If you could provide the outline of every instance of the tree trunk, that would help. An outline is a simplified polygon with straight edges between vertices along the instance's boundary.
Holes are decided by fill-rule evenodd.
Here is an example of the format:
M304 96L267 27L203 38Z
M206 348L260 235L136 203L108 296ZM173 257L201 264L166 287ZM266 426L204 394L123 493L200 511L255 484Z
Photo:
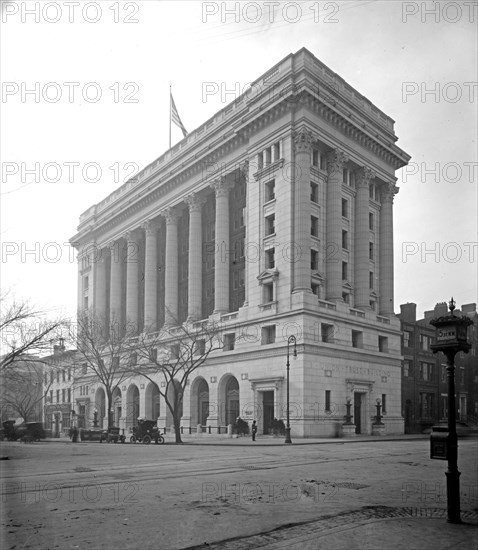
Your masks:
M175 411L175 413L173 416L173 420L175 432L175 443L177 444L181 444L182 442L180 428L180 420L179 416L178 411Z
M111 410L112 408L112 394L111 392L107 392L107 429L109 430L113 425L113 414Z

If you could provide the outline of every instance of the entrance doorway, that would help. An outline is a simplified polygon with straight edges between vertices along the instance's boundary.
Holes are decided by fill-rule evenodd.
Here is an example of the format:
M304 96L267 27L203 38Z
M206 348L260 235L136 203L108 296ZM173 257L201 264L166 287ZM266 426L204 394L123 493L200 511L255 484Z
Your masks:
M354 414L355 434L362 434L361 416L362 410L362 394L359 392L354 392Z
M274 391L263 392L263 434L270 434L273 432L272 427L274 416Z

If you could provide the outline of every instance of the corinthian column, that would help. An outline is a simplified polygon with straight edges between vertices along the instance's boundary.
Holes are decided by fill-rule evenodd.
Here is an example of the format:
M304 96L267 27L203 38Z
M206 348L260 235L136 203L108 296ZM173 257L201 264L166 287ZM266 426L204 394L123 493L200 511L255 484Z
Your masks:
M166 221L166 229L165 282L165 326L175 326L178 322L178 222L179 216L176 209L173 207L165 210L162 214Z
M366 309L370 308L369 269L370 264L369 259L369 244L370 240L369 217L369 188L371 180L375 177L374 171L367 167L363 167L357 172L356 177L355 220L355 234L354 251L355 275L354 279L355 295L355 301L354 306L358 308Z
M294 135L295 160L296 166L295 174L294 205L294 249L299 250L299 256L294 259L294 278L293 291L311 291L310 246L310 233L311 222L310 214L311 210L310 205L310 177L311 151L313 140L312 133L306 129L302 129Z
M392 315L394 312L393 292L394 294L394 280L393 273L394 269L393 260L393 200L394 196L399 190L394 183L382 186L381 191L380 230L379 249L379 255L380 259L379 272L379 287L380 291L379 302L379 313L383 315Z
M137 231L131 230L125 233L124 238L126 242L126 321L131 331L136 332L138 325L138 315L139 311L138 304L138 282L139 260L139 248Z
M142 226L145 232L145 280L144 303L144 330L153 332L157 330L157 234L158 224L149 219Z
M225 177L210 184L215 189L216 203L215 240L215 302L214 313L225 313L229 311L229 258L228 254L229 250L229 191L232 186L232 182L226 182Z
M109 246L111 255L110 286L110 327L115 326L116 330L119 330L122 322L121 314L122 296L122 274L123 252L120 239L111 242Z
M202 304L202 220L201 211L206 199L196 194L192 194L185 198L185 202L189 205L189 214L190 218L189 225L189 255L188 260L189 264L188 293L188 321L196 321L201 318Z
M106 268L106 250L98 247L95 262L95 286L94 290L95 294L95 313L98 319L101 323L105 323L106 315L107 282L106 275L107 275Z
M342 179L343 165L348 159L344 152L336 148L327 155L327 169L328 173L327 184L326 217L326 296L327 300L342 300L342 235Z

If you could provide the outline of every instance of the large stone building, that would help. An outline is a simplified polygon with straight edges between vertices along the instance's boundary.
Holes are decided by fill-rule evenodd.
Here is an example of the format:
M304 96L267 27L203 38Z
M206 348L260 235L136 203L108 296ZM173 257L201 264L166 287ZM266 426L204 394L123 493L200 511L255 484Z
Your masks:
M78 301L80 308L91 308L101 317L131 322L141 331L212 317L223 326L226 342L223 351L214 352L188 385L183 404L182 426L226 426L238 416L258 420L259 432L268 432L272 418L285 418L287 341L290 334L297 337L297 357L290 367L291 426L295 437L340 435L347 398L351 398L357 433L370 433L377 399L382 400L387 433L404 433L401 406L401 370L400 321L394 316L393 241L393 198L397 192L395 171L408 163L410 157L395 144L394 121L305 49L283 59L257 80L250 89L145 168L138 175L81 215L78 232L71 240L78 249ZM137 377L115 389L115 418L122 428L132 425L136 414L158 418L160 428L169 423L165 406L153 385ZM104 393L98 386L89 391Z

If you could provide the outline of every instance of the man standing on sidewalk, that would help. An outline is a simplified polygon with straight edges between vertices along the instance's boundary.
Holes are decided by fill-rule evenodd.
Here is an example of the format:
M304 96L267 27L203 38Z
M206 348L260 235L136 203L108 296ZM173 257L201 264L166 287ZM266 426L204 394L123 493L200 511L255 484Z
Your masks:
M257 430L256 420L254 420L252 424L251 430L252 436L252 441L255 441L255 438Z

